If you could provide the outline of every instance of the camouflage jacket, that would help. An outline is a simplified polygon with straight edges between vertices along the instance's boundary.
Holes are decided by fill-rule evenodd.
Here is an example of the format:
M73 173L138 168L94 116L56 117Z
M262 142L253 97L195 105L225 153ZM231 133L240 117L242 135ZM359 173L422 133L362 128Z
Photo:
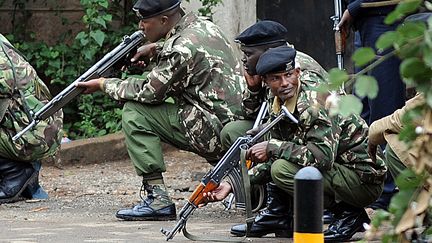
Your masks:
M294 163L304 166L314 166L324 171L332 168L333 163L338 163L353 169L359 175L363 182L370 183L379 184L383 182L386 170L381 151L377 154L377 163L372 162L367 153L367 142L368 128L364 120L357 115L352 115L346 118L339 116L330 117L327 110L324 108L325 100L321 98L317 92L311 89L319 82L319 76L302 73L300 77L301 83L301 89L298 96L296 109L293 115L299 118L300 125L297 125L287 120L284 120L278 123L271 132L271 137L267 149L269 157L273 160L281 158Z
M197 150L216 154L220 153L219 133L223 126L230 121L243 118L243 113L241 107L242 93L245 88L245 82L240 70L241 65L229 42L218 27L209 21L198 18L192 12L183 17L168 35L156 59L156 65L147 76L140 78L129 78L125 80L113 79L107 79L104 83L104 91L114 99L136 101L148 104L161 104L170 96L174 99L180 110L181 123L186 135Z
M0 157L16 160L31 162L52 155L57 149L60 143L62 136L62 111L60 110L53 115L47 120L39 122L37 126L32 130L25 133L21 138L12 143L12 137L30 123L32 114L38 111L51 97L49 90L39 77L34 69L14 47L9 42L4 36L0 34L0 115L1 120L0 147Z
M243 94L243 98L242 107L244 111L248 118L253 119L255 118L261 104L264 101L272 96L268 90L264 86L261 90L254 92L246 88ZM297 51L297 56L296 54L295 62L299 65L301 70L305 75L309 74L314 75L318 77L317 81L323 82L327 80L328 74L322 66L310 56L302 52Z

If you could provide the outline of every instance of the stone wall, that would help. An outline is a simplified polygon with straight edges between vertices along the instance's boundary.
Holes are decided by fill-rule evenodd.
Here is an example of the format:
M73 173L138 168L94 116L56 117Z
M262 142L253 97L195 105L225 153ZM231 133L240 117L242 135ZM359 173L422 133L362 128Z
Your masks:
M79 0L35 0L33 1L26 1L24 10L15 9L12 1L5 1L0 8L0 32L4 34L12 32L14 24L18 21L24 21L24 16L29 15L30 17L26 24L25 31L34 32L36 39L45 41L50 44L54 44L61 34L71 30L73 37L82 27L81 18L83 14ZM238 33L251 24L255 22L256 18L256 0L224 0L222 5L218 6L214 11L214 22L224 30L230 40L233 40ZM201 5L200 1L196 0L191 0L191 4L183 1L182 6L186 7L186 11L196 11Z

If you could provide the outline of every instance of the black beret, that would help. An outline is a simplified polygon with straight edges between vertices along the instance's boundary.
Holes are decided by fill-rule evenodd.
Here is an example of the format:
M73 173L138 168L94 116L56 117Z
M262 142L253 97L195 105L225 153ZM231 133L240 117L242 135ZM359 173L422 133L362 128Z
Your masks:
M430 12L426 12L424 13L419 13L408 16L405 18L404 22L422 22L427 23L427 21L432 15L432 13Z
M292 48L285 45L278 47L269 49L261 55L257 63L256 70L258 75L267 75L265 74L280 72L285 71L289 71L295 68L295 63L296 49Z
M269 44L279 42L286 41L285 37L288 31L283 25L279 23L274 21L264 20L265 21L260 21L251 26L242 32L235 40L235 41L240 43L245 46L255 46Z
M133 7L133 9L137 14L140 19L144 19L153 17L175 8L180 5L181 1L182 0L138 0Z

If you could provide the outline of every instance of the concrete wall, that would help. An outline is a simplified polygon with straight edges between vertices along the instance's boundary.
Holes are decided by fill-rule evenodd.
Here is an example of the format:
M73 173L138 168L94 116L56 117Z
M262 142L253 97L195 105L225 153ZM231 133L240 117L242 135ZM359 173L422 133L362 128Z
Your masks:
M79 0L33 0L25 3L25 10L17 10L14 17L14 8L13 1L4 1L4 3L0 8L0 19L1 23L0 28L0 33L11 33L13 29L13 21L24 21L24 15L29 15L30 19L26 24L26 31L34 32L36 39L43 40L51 44L54 44L59 35L67 31L72 31L73 36L82 28L81 17L83 13L80 5ZM217 7L214 11L214 22L224 30L228 38L232 40L244 29L256 21L256 0L223 0L223 4ZM186 11L195 11L201 6L201 2L197 0L193 0L189 3L183 0L182 6L186 7ZM63 25L64 21L69 24Z

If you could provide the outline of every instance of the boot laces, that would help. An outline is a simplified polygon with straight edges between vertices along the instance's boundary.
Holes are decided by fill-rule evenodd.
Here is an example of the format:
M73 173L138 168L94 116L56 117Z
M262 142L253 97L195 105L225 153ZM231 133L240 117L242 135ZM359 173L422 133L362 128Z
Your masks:
M153 189L154 187L146 182L147 181L143 181L140 189L140 193L139 195L142 201L142 204L144 204L144 206L150 206L150 205L154 200L155 198L153 193Z

